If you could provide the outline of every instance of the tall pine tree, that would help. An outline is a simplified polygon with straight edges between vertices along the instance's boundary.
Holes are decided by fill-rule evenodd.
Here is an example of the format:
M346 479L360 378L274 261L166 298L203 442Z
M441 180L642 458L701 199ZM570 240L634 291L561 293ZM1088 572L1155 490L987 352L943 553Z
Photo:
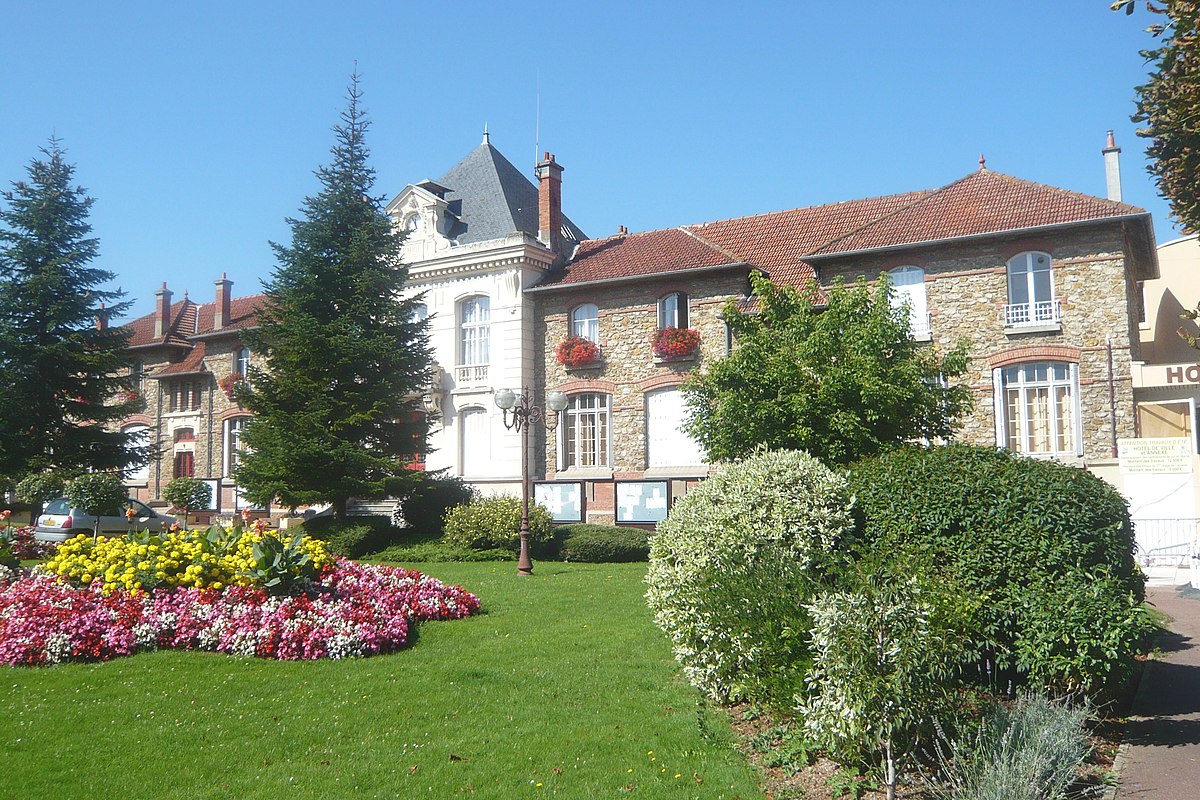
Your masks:
M288 219L292 232L291 245L273 244L277 261L255 329L245 334L250 350L265 355L265 367L250 369L249 380L240 388L239 401L256 416L245 427L243 439L247 449L235 470L235 478L250 500L264 504L276 499L286 506L329 502L342 518L349 498L377 499L404 494L420 477L405 467L405 462L424 450L428 424L418 412L431 357L425 323L416 319L416 300L399 298L408 273L400 258L401 237L383 212L383 198L371 195L375 176L364 137L368 127L355 74L348 91L348 106L335 129L331 163L315 172L322 186L317 196L304 199L301 219Z
M98 240L90 236L89 210L93 202L84 188L73 184L74 166L66 162L60 142L54 138L27 167L27 179L14 182L0 211L0 472L13 478L47 468L67 472L112 470L145 460L146 453L125 434L109 427L140 406L140 401L121 396L131 388L126 351L129 330L107 326L108 317L118 315L128 307L121 291L104 290L115 274L91 264L98 257Z

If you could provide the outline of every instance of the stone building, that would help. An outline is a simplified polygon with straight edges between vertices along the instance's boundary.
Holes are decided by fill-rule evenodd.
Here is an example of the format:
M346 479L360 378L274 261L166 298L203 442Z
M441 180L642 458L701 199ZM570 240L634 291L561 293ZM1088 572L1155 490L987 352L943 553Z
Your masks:
M1137 320L1128 313L1140 282L1158 275L1149 214L1124 204L1020 180L982 168L940 189L860 200L583 242L574 257L527 293L538 297L544 391L565 391L571 401L562 424L544 448L546 480L538 495L564 518L647 523L663 516L672 499L707 472L697 449L680 428L682 405L677 387L688 371L724 354L730 345L719 312L724 301L746 295L749 270L761 270L778 283L817 280L824 288L837 280L890 273L899 300L908 304L914 337L941 348L964 339L970 346L975 409L962 428L962 439L1103 469L1115 462L1117 439L1135 434L1130 360L1138 358ZM655 359L650 340L658 329L676 323L699 330L700 346L690 362ZM602 355L597 363L570 368L558 362L556 346L569 332L593 335Z
M198 304L186 296L176 303L165 282L156 293L156 312L128 323L133 333L130 345L135 388L146 400L145 412L122 421L122 430L140 433L158 455L146 466L125 476L131 495L144 502L158 504L163 486L175 477L196 477L208 481L213 489L214 507L227 513L245 505L239 498L229 473L237 458L241 426L250 415L231 398L233 385L244 377L254 357L241 341L241 332L251 325L262 296L231 297L232 282L223 274L216 282L215 302Z

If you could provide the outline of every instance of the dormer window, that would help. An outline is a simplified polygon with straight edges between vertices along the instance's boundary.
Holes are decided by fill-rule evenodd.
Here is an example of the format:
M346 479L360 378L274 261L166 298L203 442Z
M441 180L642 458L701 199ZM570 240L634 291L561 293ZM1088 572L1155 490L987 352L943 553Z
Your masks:
M417 213L413 213L406 217L404 223L404 230L409 233L413 233L417 232L420 226L420 215Z

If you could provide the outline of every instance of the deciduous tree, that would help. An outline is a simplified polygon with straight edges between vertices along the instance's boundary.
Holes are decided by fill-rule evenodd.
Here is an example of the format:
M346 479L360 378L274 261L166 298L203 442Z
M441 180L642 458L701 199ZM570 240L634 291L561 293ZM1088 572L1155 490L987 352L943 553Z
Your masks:
M957 347L942 357L931 347L917 344L909 334L906 310L892 306L889 285L883 276L874 288L862 280L850 286L834 285L824 306L817 302L817 286L777 286L759 274L751 277L758 310L746 313L730 302L723 312L737 342L732 354L692 377L684 387L688 410L687 428L715 462L743 458L761 444L773 449L802 449L828 462L842 464L907 440L949 437L970 404L970 389L948 383L965 372L967 361L965 346Z
M431 361L425 322L416 320L416 300L399 297L408 273L399 256L402 238L382 211L383 198L372 195L374 175L365 138L368 127L356 74L349 89L348 106L336 127L330 163L316 171L321 190L304 201L300 218L290 220L291 244L273 244L278 264L265 288L265 297L256 328L245 335L249 347L266 359L236 391L240 402L256 416L246 424L243 439L247 449L235 469L236 480L251 500L264 505L278 498L285 506L330 502L341 517L350 497L373 499L402 494L420 477L406 468L404 462L424 450L428 422L416 412Z

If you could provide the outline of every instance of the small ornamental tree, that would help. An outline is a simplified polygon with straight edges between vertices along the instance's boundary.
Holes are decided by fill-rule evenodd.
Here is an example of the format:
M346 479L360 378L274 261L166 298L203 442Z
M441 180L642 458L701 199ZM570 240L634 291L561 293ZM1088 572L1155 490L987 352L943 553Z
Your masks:
M914 562L868 563L854 565L849 589L822 594L806 606L812 620L813 664L806 681L809 695L802 707L805 729L843 764L864 765L882 779L889 800L894 800L899 772L916 747L922 733L932 731L934 722L944 713L957 670L971 654L966 633L978 601L961 594L950 583L930 575Z
M212 498L211 488L209 484L199 479L188 477L178 477L167 483L162 492L162 497L174 508L182 511L186 522L186 518L189 511L205 509L209 508Z
M109 473L92 473L80 476L71 481L66 490L70 506L82 510L85 514L94 517L94 533L98 536L99 516L116 516L127 499L127 492L117 475Z
M129 434L116 429L116 423L143 406L141 400L129 395L131 387L127 358L130 329L105 324L129 307L120 291L105 289L116 275L93 264L99 253L98 239L92 237L88 216L93 200L74 181L74 167L67 162L59 140L51 139L41 158L30 161L26 179L14 182L0 206L0 374L0 474L17 475L48 469L115 471L145 461L149 449L137 445Z
M32 519L36 519L45 503L56 498L63 496L66 483L62 475L54 472L36 472L28 475L19 482L16 487L16 493L19 499L30 504L31 508Z
M426 321L417 318L418 297L402 298L408 271L399 258L403 238L383 211L383 198L373 195L374 175L365 138L368 127L355 74L350 87L348 106L335 130L330 164L318 170L319 192L304 201L300 218L290 220L291 243L273 245L278 265L264 288L264 299L254 329L244 332L247 346L264 355L234 392L239 403L254 415L243 430L244 449L233 474L248 500L263 507L277 500L285 507L329 502L338 518L344 519L349 498L405 497L422 478L405 464L424 453L429 422L420 405L431 362Z
M704 447L711 461L738 459L760 447L804 450L829 463L842 464L909 440L948 438L971 403L970 388L953 382L967 370L966 345L961 345L942 356L929 347L918 345L910 335L907 311L892 306L890 285L884 275L873 289L863 279L850 286L834 285L824 306L818 304L818 288L813 282L799 289L789 286L777 287L759 273L751 276L758 305L757 313L744 313L731 301L723 311L737 343L731 355L709 364L707 371L693 374L683 388L687 405L686 429Z
M851 529L851 499L845 479L806 454L793 451L759 452L743 461L726 466L681 498L651 538L647 599L657 624L671 641L676 658L693 685L718 701L744 699L784 708L791 707L808 665L808 616L801 603L813 595L815 587Z

